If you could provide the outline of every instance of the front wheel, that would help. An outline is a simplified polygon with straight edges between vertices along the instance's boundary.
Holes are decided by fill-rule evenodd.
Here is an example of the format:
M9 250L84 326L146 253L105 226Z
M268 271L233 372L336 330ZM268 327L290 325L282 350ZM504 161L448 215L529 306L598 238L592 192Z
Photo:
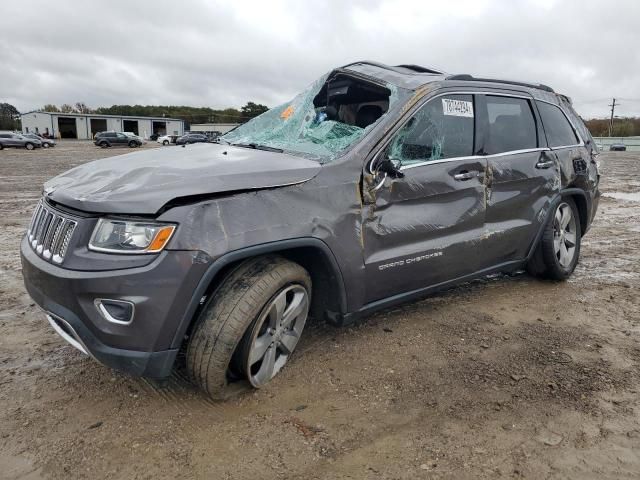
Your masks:
M249 260L240 265L224 282L214 294L198 319L187 348L187 369L194 382L216 400L228 397L231 380L246 380L248 384L256 388L263 386L278 374L291 357L301 335L307 319L310 304L311 282L309 275L300 265L278 256L268 256Z
M164 140L163 142L163 146L167 146L169 145L169 141L168 140Z
M47 143L43 143L42 146L44 148L48 148L51 146Z
M553 217L547 222L539 244L527 267L531 274L556 280L565 280L572 274L579 260L581 241L581 226L577 206L571 198L567 198L560 201L553 213Z
M128 144L130 148L134 148L138 146L138 144L134 141L130 141L129 144Z
M34 144L30 143L26 143L25 146L26 149L29 150L33 150L34 148Z

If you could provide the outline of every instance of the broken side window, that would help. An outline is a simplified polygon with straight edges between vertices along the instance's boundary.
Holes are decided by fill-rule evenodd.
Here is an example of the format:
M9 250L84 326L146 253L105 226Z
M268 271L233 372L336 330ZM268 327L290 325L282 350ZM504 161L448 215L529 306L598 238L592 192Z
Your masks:
M397 88L390 85L380 85L374 82L369 82L341 73L333 72L322 77L289 102L274 108L226 134L221 139L232 144L257 148L261 147L265 148L280 149L288 153L299 154L325 163L332 160L363 137L398 100Z
M474 131L474 108L472 95L447 95L430 100L416 112L394 136L387 149L387 157L400 165L406 165L449 158L471 156L473 151Z

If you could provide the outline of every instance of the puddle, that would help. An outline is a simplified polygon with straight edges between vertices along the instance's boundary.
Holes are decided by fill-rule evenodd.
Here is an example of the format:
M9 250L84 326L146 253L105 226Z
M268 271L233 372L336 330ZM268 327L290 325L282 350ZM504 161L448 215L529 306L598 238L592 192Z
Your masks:
M607 197L614 198L620 200L627 201L640 202L640 192L606 192L602 194Z

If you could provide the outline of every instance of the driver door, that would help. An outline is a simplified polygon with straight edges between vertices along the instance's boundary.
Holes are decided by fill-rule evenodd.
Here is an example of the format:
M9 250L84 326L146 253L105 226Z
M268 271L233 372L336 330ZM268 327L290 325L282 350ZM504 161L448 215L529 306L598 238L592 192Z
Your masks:
M371 167L375 172L376 163L388 159L398 168L402 177L394 178L390 175L375 174L377 179L368 196L369 208L363 208L363 239L367 304L388 297L429 287L473 273L480 269L483 244L483 232L486 206L485 177L487 162L484 157L477 155L475 141L476 120L473 95L446 94L431 99L421 106L405 124L394 134L385 148L378 154Z

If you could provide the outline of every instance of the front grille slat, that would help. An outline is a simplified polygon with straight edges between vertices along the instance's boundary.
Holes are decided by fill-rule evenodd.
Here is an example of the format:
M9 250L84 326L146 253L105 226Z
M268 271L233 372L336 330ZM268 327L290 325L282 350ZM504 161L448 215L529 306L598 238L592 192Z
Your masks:
M29 242L36 253L46 259L59 264L63 261L76 226L77 222L54 210L45 204L44 200L40 201L35 210L27 233Z

